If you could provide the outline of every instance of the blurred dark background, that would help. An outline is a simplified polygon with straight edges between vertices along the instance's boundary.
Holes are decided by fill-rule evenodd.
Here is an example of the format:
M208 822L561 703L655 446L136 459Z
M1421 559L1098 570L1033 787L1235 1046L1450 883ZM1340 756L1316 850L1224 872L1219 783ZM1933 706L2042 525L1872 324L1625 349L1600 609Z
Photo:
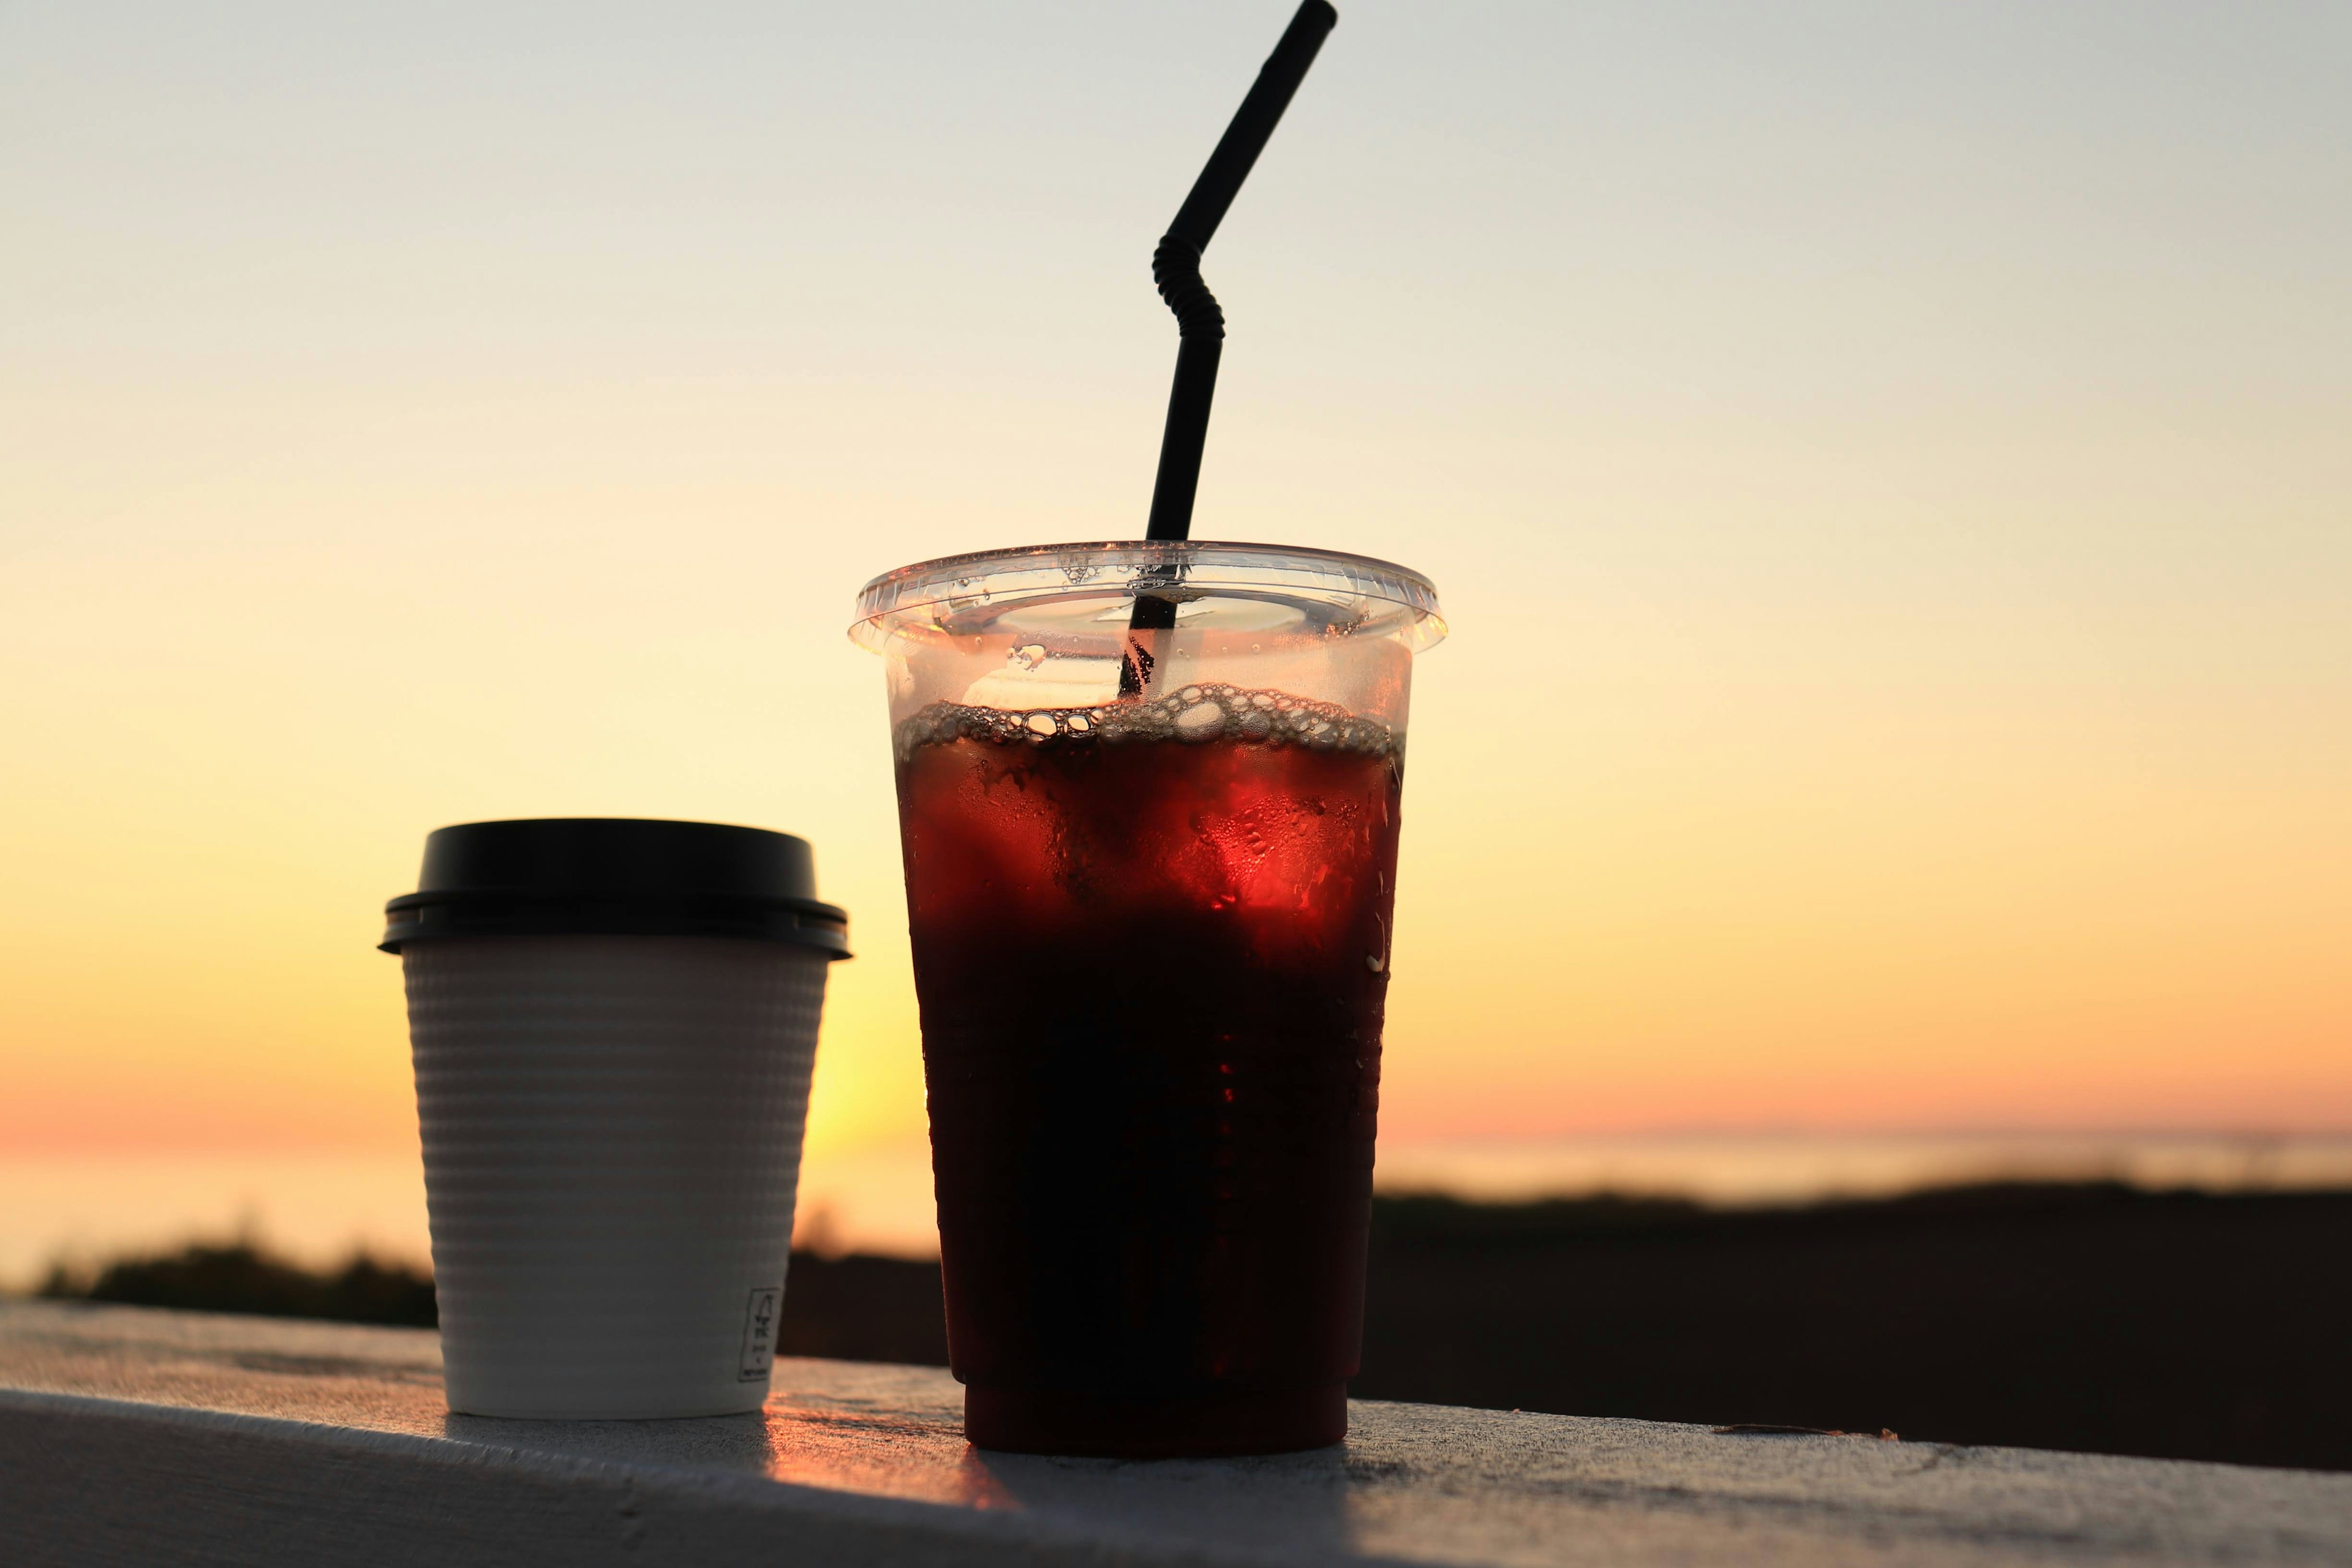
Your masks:
M1767 1423L1930 1439L2336 1469L2352 1468L2352 1192L2212 1194L2098 1184L1993 1184L1778 1210L1716 1210L1680 1201L1593 1198L1500 1205L1435 1197L1382 1197L1375 1205L1363 1364L1356 1396L1723 1425ZM310 1273L242 1243L117 1261L89 1278L54 1271L43 1294L124 1303L428 1326L436 1320L428 1277L362 1257L331 1273ZM936 1263L802 1253L793 1256L779 1344L784 1353L939 1364L946 1358Z

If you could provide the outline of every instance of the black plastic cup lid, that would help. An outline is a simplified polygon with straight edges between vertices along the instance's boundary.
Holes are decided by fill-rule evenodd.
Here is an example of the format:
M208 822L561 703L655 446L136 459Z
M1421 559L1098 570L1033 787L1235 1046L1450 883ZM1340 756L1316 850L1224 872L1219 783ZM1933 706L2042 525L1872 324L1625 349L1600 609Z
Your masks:
M833 958L848 957L845 910L816 900L812 848L803 838L767 830L729 825L629 818L556 818L485 822L441 827L428 835L417 891L390 900L382 950L394 952L417 941L504 935L601 934L736 937L818 949Z

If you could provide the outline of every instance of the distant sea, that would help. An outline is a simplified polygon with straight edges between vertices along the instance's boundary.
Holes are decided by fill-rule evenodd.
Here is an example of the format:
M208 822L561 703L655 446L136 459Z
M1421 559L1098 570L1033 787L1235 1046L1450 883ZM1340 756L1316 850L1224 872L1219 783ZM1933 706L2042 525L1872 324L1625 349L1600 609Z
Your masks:
M1990 1180L2113 1180L2152 1188L2189 1187L2225 1191L2352 1187L2352 1134L1984 1132L1916 1134L1787 1133L1624 1134L1539 1141L1382 1142L1377 1181L1382 1191L1445 1193L1491 1201L1612 1193L1688 1197L1726 1207L1790 1204ZM27 1289L58 1259L87 1267L130 1251L249 1236L308 1263L328 1263L362 1247L384 1258L421 1262L429 1255L422 1179L415 1154L274 1153L0 1157L0 1289ZM797 1242L821 1252L870 1251L916 1257L937 1253L927 1148L915 1144L811 1154L803 1170Z

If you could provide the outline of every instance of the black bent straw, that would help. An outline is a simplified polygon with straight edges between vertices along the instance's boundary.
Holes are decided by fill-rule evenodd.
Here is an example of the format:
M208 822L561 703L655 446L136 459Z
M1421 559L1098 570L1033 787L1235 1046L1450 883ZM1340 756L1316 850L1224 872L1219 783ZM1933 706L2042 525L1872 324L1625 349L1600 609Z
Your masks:
M1188 536L1224 331L1223 312L1199 272L1201 258L1339 16L1327 0L1303 0L1152 256L1152 271L1159 291L1180 322L1181 340L1147 534L1151 540L1181 540Z
M1223 311L1200 274L1200 259L1339 16L1328 0L1303 0L1154 252L1151 268L1159 291L1180 322L1180 344L1146 537L1150 540L1185 540L1189 533L1224 331ZM1174 626L1176 603L1171 598L1138 594L1130 622L1134 630L1166 629ZM1149 679L1150 654L1132 646L1122 671L1121 694L1139 695Z

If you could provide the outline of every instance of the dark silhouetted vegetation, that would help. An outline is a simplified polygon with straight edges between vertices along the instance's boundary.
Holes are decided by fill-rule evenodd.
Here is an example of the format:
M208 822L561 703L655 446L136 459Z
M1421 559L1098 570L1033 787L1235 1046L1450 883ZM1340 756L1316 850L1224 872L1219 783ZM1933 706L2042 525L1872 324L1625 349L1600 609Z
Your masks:
M1940 1440L2351 1469L2352 1193L2208 1194L2070 1184L1995 1185L1770 1211L1715 1211L1685 1204L1609 1200L1488 1205L1433 1197L1383 1199L1376 1206L1360 1396L1709 1423L1777 1423Z
M79 1279L62 1265L53 1269L39 1293L53 1298L79 1298L109 1303L422 1327L438 1323L430 1276L360 1254L335 1272L314 1272L271 1255L250 1241L215 1245L194 1244L173 1253L116 1260L89 1279Z
M422 1270L359 1255L334 1272L312 1272L249 1241L190 1245L173 1253L119 1259L91 1277L58 1265L38 1291L44 1297L183 1310L424 1327L438 1324L432 1278ZM795 1252L778 1338L781 1353L944 1365L947 1346L938 1268L933 1262L856 1255L835 1258Z
M853 1254L833 1258L795 1252L791 1262L778 1335L779 1353L944 1366L948 1361L940 1268L936 1262Z
M2351 1469L2352 1193L2207 1194L2084 1184L1988 1186L1781 1210L1723 1212L1680 1201L1607 1198L1491 1205L1439 1197L1386 1197L1376 1202L1360 1396L1668 1420L1900 1432L1905 1437ZM161 1306L430 1324L431 1282L417 1272L357 1258L339 1274L311 1275L244 1246L118 1262L83 1286L60 1277L48 1292ZM795 1254L779 1334L785 1353L937 1364L946 1359L938 1268L929 1261Z

